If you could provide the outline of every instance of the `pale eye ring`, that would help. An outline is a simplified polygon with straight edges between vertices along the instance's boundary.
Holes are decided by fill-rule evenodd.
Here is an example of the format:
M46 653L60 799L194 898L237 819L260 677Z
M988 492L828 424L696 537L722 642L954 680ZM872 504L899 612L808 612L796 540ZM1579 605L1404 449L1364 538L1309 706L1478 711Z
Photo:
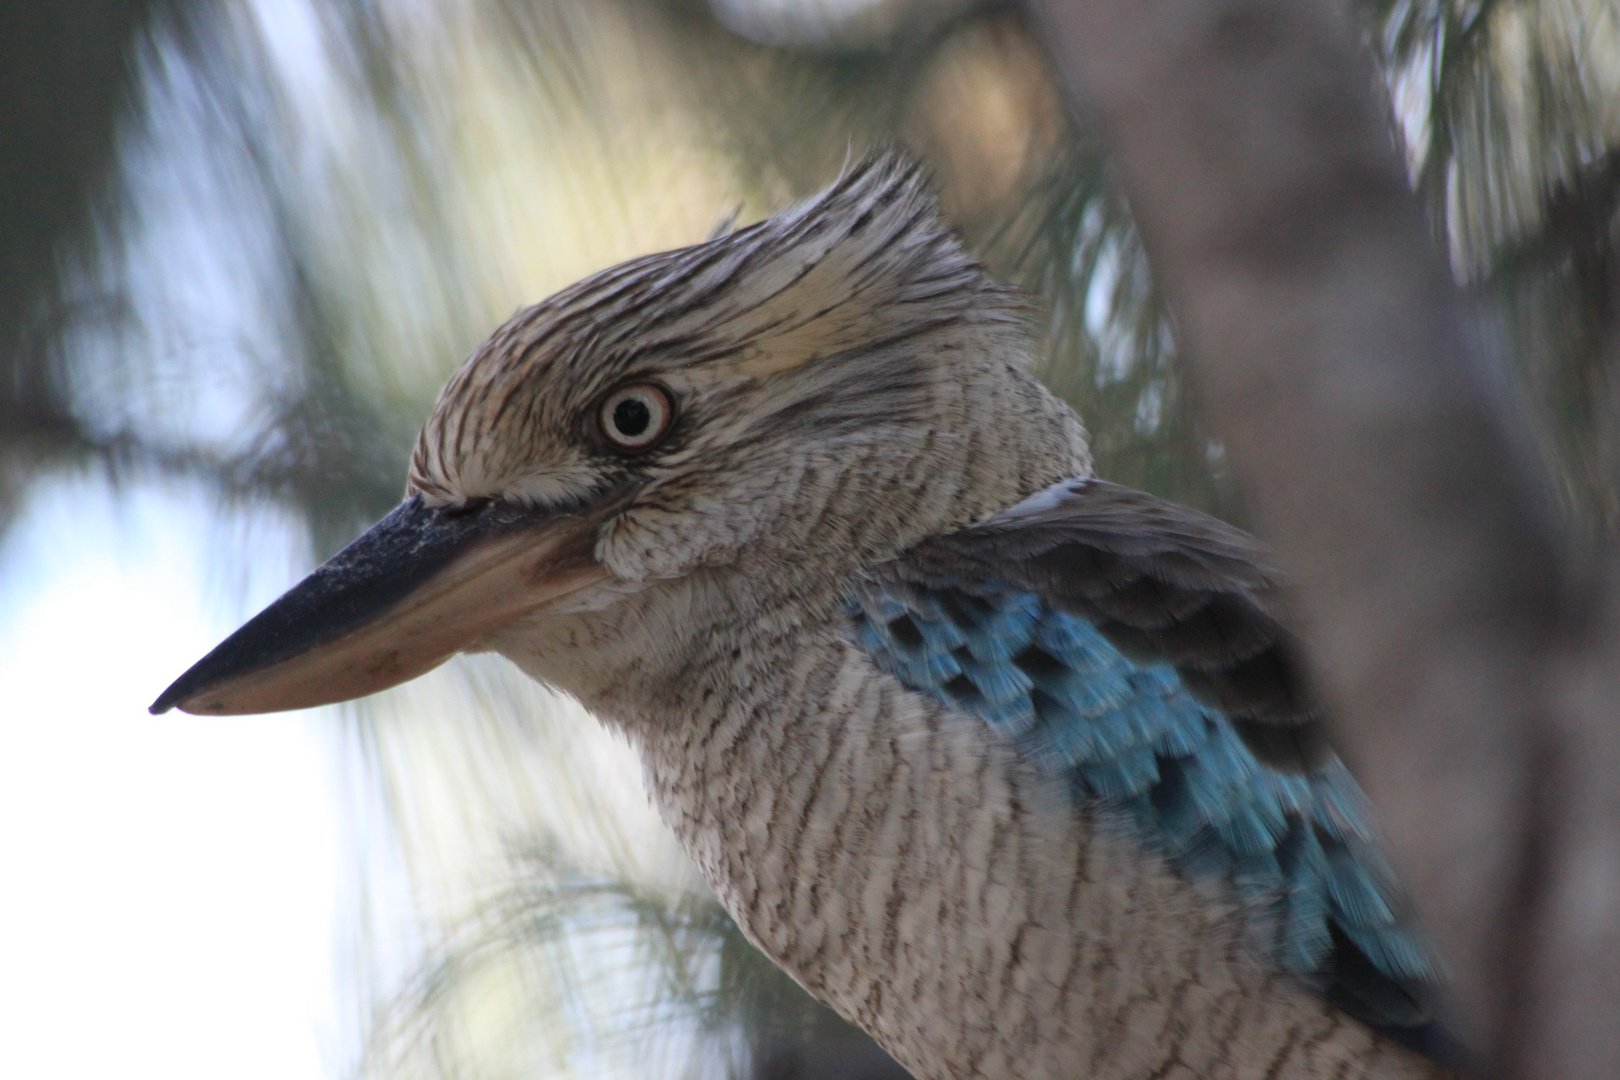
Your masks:
M646 449L658 440L669 428L674 418L674 408L669 393L658 385L650 383L636 383L619 388L608 395L599 410L599 424L604 438L617 449L631 451Z

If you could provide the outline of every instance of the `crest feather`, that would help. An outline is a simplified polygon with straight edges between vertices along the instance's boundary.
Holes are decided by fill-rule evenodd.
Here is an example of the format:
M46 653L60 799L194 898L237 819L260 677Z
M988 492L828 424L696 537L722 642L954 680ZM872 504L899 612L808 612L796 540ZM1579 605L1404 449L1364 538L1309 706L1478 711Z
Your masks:
M538 433L561 423L622 380L666 365L751 382L826 358L875 353L907 339L951 328L1013 331L1012 347L995 351L1016 365L1026 358L1022 293L995 283L941 219L931 185L920 167L904 153L887 148L859 160L820 194L752 225L692 246L638 258L602 271L515 315L475 352L448 383L419 437L410 469L409 488L447 502L528 466Z
M901 152L886 149L863 158L822 193L750 227L688 250L669 268L682 279L666 319L650 329L657 340L703 343L699 351L727 357L743 374L764 376L854 349L870 349L955 321L1020 321L1021 300L1014 291L995 284L940 218L934 192L921 167Z

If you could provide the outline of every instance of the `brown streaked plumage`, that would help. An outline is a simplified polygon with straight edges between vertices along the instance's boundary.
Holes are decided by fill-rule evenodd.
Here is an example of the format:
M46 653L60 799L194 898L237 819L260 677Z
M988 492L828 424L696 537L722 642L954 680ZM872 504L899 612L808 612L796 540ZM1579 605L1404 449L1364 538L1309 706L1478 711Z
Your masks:
M827 382L827 364L943 334L978 336L999 359L1027 362L1019 295L992 283L953 237L939 229L919 175L890 161L851 175L812 203L694 247L644 257L608 269L516 314L471 357L448 383L421 434L411 462L410 487L439 502L512 495L509 484L558 466L526 457L577 421L578 404L624 381L656 375L690 383L714 413L744 414L724 406L728 400L809 363L814 374L782 384L814 392ZM847 373L850 393L885 391L885 379L928 377L874 362L867 373ZM839 414L819 400L823 417L853 428L864 417ZM895 173L873 198L874 169Z
M602 272L512 317L453 376L421 432L402 508L184 675L155 705L226 713L336 699L415 673L458 650L491 649L577 698L636 744L656 803L747 935L820 998L865 1027L921 1078L1440 1077L1444 1072L1320 997L1265 952L1288 895L1253 900L1226 880L1202 880L1075 770L1113 762L1030 753L987 708L962 704L1000 680L1050 712L1072 675L1060 635L1001 654L992 628L1005 615L1027 637L1035 616L1125 641L1142 666L1089 644L1115 692L1158 693L1097 708L1198 708L1198 731L1235 761L1252 744L1280 768L1253 781L1310 801L1317 770L1339 768L1322 743L1270 599L1274 579L1247 538L1185 509L1092 483L1081 423L1030 375L1032 352L1016 295L992 282L941 223L918 169L893 154L859 163L820 196L754 226ZM1329 952L1306 925L1307 966L1330 994L1343 987L1335 962L1387 946L1368 986L1413 1031L1424 1019L1402 964L1399 896L1359 864L1365 841L1348 798L1327 839L1348 883L1369 889ZM1229 777L1234 804L1208 813L1248 812L1244 756ZM1154 745L1177 768L1203 767L1192 751ZM1077 739L1094 714L1053 715ZM1310 806L1293 806L1282 826L1309 829Z

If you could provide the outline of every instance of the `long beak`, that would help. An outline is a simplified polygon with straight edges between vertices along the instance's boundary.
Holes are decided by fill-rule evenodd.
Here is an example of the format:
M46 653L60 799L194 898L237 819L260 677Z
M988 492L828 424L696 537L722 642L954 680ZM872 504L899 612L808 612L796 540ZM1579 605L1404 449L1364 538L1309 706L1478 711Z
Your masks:
M601 513L547 514L491 502L473 511L430 509L413 496L229 637L167 688L149 708L156 715L176 706L189 713L217 715L274 712L348 700L391 687L426 672L497 627L548 606L609 576L591 557Z

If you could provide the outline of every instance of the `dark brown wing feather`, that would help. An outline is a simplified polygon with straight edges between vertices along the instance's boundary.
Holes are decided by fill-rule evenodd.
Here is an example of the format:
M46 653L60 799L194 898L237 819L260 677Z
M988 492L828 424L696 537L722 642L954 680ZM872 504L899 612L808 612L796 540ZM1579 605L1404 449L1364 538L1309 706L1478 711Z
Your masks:
M1098 480L1067 481L978 524L922 542L882 573L932 587L967 581L998 581L1034 592L1055 607L1088 618L1119 650L1136 659L1163 659L1174 666L1191 693L1226 713L1244 741L1261 761L1289 772L1312 773L1329 755L1322 711L1309 691L1297 643L1279 619L1279 576L1257 539L1208 515L1146 493Z

